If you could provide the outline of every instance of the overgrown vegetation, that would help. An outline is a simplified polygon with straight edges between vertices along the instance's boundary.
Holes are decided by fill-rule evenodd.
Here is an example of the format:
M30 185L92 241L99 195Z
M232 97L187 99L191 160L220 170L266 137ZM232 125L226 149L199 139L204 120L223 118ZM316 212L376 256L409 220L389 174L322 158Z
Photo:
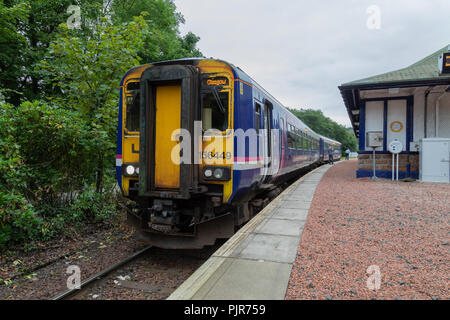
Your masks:
M119 82L124 73L136 64L190 56L202 56L196 47L199 38L190 32L182 38L178 28L184 21L171 0L85 0L0 0L0 248L36 240L48 240L64 231L82 226L86 223L108 222L117 212L117 198L116 185L113 180L115 139ZM81 28L70 28L66 23L73 12L66 12L70 5L78 5L81 9Z
M96 168L96 159L92 156L102 143L100 139L93 139L89 124L75 111L36 101L23 103L18 107L6 104L0 105L1 118L0 125L0 217L1 224L0 245L27 240L46 240L63 230L68 222L72 225L85 221L101 221L109 217L106 213L114 215L114 192L109 188L97 193L92 183ZM112 176L111 168L107 174Z
M357 141L352 129L347 128L337 123L331 119L325 116L321 110L305 109L291 109L289 110L308 126L316 132L322 135L338 141L342 143L342 151L344 152L348 149L353 152L357 150Z

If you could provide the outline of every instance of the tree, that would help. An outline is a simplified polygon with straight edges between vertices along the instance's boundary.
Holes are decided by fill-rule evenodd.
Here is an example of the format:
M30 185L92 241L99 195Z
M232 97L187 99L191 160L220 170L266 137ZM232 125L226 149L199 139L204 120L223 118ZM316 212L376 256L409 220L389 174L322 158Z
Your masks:
M0 247L14 243L30 243L34 240L44 240L69 229L76 223L107 220L116 212L116 185L113 177L115 142L120 80L131 67L138 65L144 60L148 62L202 54L196 47L199 38L190 32L182 38L178 27L185 21L171 0L0 0L0 115ZM70 29L65 23L71 22L73 12L67 10L70 5L80 6L81 28Z
M127 22L134 16L140 15L141 12L145 11L150 13L145 17L149 31L144 38L144 45L139 54L143 62L147 63L186 57L198 57L204 55L195 47L200 38L191 32L187 33L183 38L179 31L179 26L185 22L184 18L180 13L176 12L176 6L172 0L128 0L126 1L114 1L112 4L112 20L115 24Z
M17 53L22 51L26 46L26 37L22 34L18 32L17 24L27 19L30 7L27 3L21 3L15 4L9 7L5 5L4 1L0 0L0 94L5 100L9 100L13 95L17 100L20 95L17 84L18 81L22 72L23 61Z
M0 0L0 25L6 25L7 29L0 27L0 50L1 54L0 65L2 72L0 79L0 88L8 89L9 93L5 95L6 101L17 106L24 100L40 99L46 95L53 94L52 87L42 81L42 76L36 66L44 58L50 44L54 39L58 26L67 20L70 15L67 10L70 5L75 4L82 6L84 10L83 19L92 19L98 15L102 4L102 0ZM85 23L79 33L88 33L90 29L88 29ZM9 40L4 40L5 35Z
M313 130L318 133L329 138L333 139L342 143L342 150L350 149L352 151L357 151L357 141L355 136L352 130L347 130L350 128L345 128L344 126L340 125L331 119L325 116L321 110L305 109L288 109Z
M134 18L132 22L117 25L113 25L103 16L93 28L91 37L80 37L74 32L68 29L67 24L62 24L54 42L50 45L48 54L41 64L41 70L49 81L64 92L64 96L53 98L60 104L78 111L90 124L93 139L98 139L102 148L97 151L97 176L96 183L98 193L102 190L105 161L111 160L114 148L114 138L116 127L117 107L119 83L125 72L135 65L139 65L138 51L143 47L143 40L147 30L147 25L142 15Z
M176 12L176 7L173 1L165 0L0 0L0 89L7 102L17 106L21 101L38 99L61 94L58 90L45 80L38 65L44 59L50 45L58 34L58 27L61 23L65 23L72 13L67 11L70 5L78 5L81 10L81 28L72 30L72 34L76 34L81 38L92 37L96 25L102 17L107 17L116 26L133 21L134 17L140 16L142 12L150 12L145 18L148 32L145 34L143 47L139 51L139 55L145 63L176 58L203 55L195 46L199 38L190 32L182 38L179 33L179 25L185 22L183 16Z

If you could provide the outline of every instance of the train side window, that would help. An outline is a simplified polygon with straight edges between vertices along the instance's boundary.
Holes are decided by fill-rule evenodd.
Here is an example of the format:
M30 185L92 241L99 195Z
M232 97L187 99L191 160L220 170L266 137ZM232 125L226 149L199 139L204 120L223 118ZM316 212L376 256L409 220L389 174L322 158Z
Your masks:
M295 138L293 134L289 130L288 135L288 148L293 149L295 144Z
M302 140L300 135L298 133L296 136L296 148L297 150L301 150L302 148Z
M140 128L140 82L132 82L127 85L126 108L126 122L125 126L128 132L138 132Z
M259 103L255 103L255 129L257 134L259 134L260 125L261 109L261 105Z
M228 102L229 92L218 92L210 91L202 94L202 122L203 130L216 129L220 131L225 131L228 127Z
M288 148L292 149L295 148L295 137L293 133L293 126L290 124L287 125L288 133L287 131L288 144Z

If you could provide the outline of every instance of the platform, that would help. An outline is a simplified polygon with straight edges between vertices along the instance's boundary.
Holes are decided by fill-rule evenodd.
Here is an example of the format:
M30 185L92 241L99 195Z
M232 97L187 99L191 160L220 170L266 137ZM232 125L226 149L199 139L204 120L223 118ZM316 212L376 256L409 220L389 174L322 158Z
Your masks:
M220 248L189 278L175 291L167 298L171 300L279 300L284 299L291 272L297 253L297 249L316 187L324 174L332 166L324 165L303 176L289 187L275 199L242 228Z

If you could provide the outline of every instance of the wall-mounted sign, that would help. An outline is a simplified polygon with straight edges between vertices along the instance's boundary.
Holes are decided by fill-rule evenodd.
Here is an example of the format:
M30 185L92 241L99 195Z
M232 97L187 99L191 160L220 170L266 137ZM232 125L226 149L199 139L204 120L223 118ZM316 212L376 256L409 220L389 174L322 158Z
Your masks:
M390 124L390 128L392 132L398 133L402 131L403 129L403 123L399 121L394 121Z
M445 53L443 56L444 65L443 66L443 73L447 73L446 74L450 73L450 53Z
M449 74L450 72L450 52L446 52L439 56L439 74Z

